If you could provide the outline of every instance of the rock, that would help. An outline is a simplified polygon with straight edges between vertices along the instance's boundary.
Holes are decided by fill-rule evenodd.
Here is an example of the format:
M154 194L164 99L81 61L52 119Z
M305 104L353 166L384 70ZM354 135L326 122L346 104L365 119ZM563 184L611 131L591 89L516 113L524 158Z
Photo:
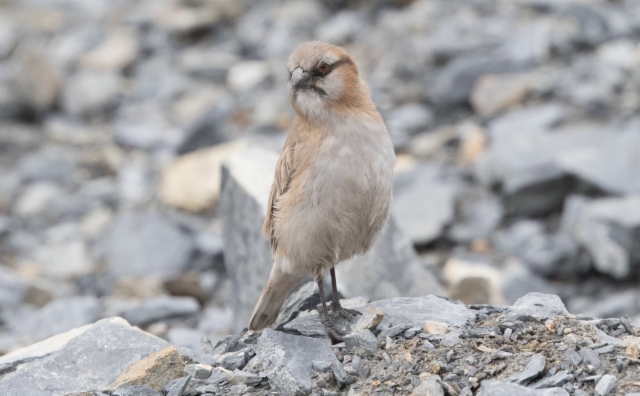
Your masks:
M136 58L138 54L138 41L135 32L122 29L119 29L112 32L96 47L81 57L78 62L81 68L90 69L112 71L119 71L131 64Z
M640 134L637 130L638 126L637 120L621 128L622 132L615 129L601 145L584 147L567 153L559 158L559 165L565 171L611 194L640 194L640 176L635 172L640 154Z
M102 246L111 273L117 276L147 276L151 274L163 274L170 275L180 272L185 269L193 249L193 243L190 238L168 220L157 214L147 212L134 214L123 214L115 219Z
M460 199L458 206L459 219L450 227L448 234L450 238L458 242L468 242L488 238L499 225L503 217L504 211L503 206L498 197L492 195L488 196L483 194L479 197L474 194L464 195Z
M583 360L583 357L577 352L573 349L570 348L565 351L564 356L564 357L568 359L574 367L578 367Z
M64 82L62 71L59 68L47 55L47 51L43 48L39 48L30 44L25 44L16 49L16 52L12 58L13 74L13 79L16 92L19 98L27 104L31 109L37 113L43 112L53 107L58 101Z
M342 45L351 40L352 40L363 27L365 23L365 19L355 11L344 10L336 14L324 22L316 29L316 36L319 40L335 44L336 45Z
M453 220L456 196L461 189L460 183L455 180L448 180L443 177L440 169L434 166L426 165L416 169L410 173L402 175L403 179L397 179L394 186L394 200L392 206L392 213L400 228L411 240L415 244L423 245L431 242L439 238L444 228Z
M222 185L218 213L220 213L223 226L225 265L234 288L232 303L234 314L234 330L240 330L246 326L253 310L254 305L259 298L263 288L268 279L271 267L271 250L268 243L262 236L262 224L267 208L267 202L277 158L277 154L255 148L249 148L238 152L227 159L222 168Z
M184 372L189 375L195 379L199 379L206 380L211 375L213 368L212 366L201 364L186 364L184 370Z
M451 293L453 298L460 300L467 304L480 304L487 303L499 305L505 302L500 289L501 288L502 274L496 269L486 263L469 261L456 258L451 258L445 262L443 270L443 276L446 282L450 285L452 289Z
M521 70L522 66L515 63L509 59L505 59L500 55L483 54L479 56L473 55L465 56L461 56L448 63L438 76L435 84L432 88L430 94L432 101L440 106L449 106L461 104L467 101L477 79L482 76L488 74L509 73Z
M539 389L552 388L559 387L573 380L574 376L568 371L561 371L553 375L546 377L529 386L535 389Z
M413 390L410 396L444 396L444 391L441 385L440 386L441 378L436 375L430 375L428 379L422 380L418 386Z
M41 214L47 210L53 204L64 196L63 190L54 183L45 181L41 182L37 182L29 185L18 198L14 206L14 213L20 216L27 217Z
M478 396L510 396L514 395L523 396L569 396L570 394L562 388L554 388L534 390L519 385L503 382L496 380L486 380L482 382Z
M423 331L428 334L438 334L442 335L446 334L447 330L449 326L445 323L436 321L428 320L426 320L423 325Z
M247 355L246 351L242 350L242 351L233 352L229 352L222 355L219 360L221 367L225 369L230 370L242 369L246 365L247 361Z
M569 232L579 244L588 251L592 259L594 267L599 271L617 278L623 278L636 269L631 264L640 259L640 252L637 248L640 225L640 210L638 210L640 202L640 196L631 195L626 197L618 198L614 197L598 199L591 201L583 197L576 196L568 199L562 221L563 228Z
M166 342L132 327L121 318L103 320L91 325L62 334L30 347L11 353L0 358L0 366L13 365L15 372L10 376L4 376L0 382L0 393L9 395L52 396L50 389L55 389L58 394L92 391L96 389L106 389L121 373L126 367L167 346Z
M225 264L235 290L232 304L235 316L234 329L239 330L246 326L254 307L268 279L271 266L271 250L267 241L263 238L261 230L277 156L270 152L253 147L240 151L228 158L223 167L223 178L219 209L222 217L225 259ZM346 297L365 296L375 299L394 297L402 295L415 296L443 292L431 273L423 268L409 243L391 220L389 225L378 241L366 255L343 262L336 266L338 288ZM388 271L389 265L399 270L392 273ZM245 248L251 246L250 251Z
M0 59L4 59L8 57L14 49L17 42L17 30L15 25L8 19L3 18L0 24Z
M32 154L28 154L22 157L19 162L18 167L20 174L25 181L31 182L48 180L63 185L73 179L73 174L75 170L73 164L68 157L65 152L53 150L41 150Z
M92 323L98 319L102 310L101 304L97 298L92 296L72 296L57 299L47 304L41 308L9 320L8 327L16 334L28 340L33 341L41 340L77 327Z
M426 320L437 321L456 327L464 327L472 323L475 319L475 315L468 309L465 306L452 303L443 298L430 295L429 296L412 298L395 298L373 302L368 305L382 312L385 316L379 327L386 328L391 324L395 326L401 325L407 328L416 327L421 328Z
M117 389L125 385L146 385L156 390L161 390L164 384L173 380L180 378L183 374L185 366L180 357L176 348L169 346L159 351L154 353L126 367L120 375L110 386L111 389Z
M595 390L595 396L604 396L608 395L616 388L617 380L615 376L610 374L605 374L601 378L596 385Z
M159 193L160 198L165 204L193 212L198 212L214 206L217 202L220 191L222 162L232 154L246 146L246 141L242 140L223 144L210 148L201 149L181 156L163 169Z
M110 392L110 396L161 396L161 394L157 392L152 388L148 386L144 385L127 385L120 387L116 390ZM91 392L90 396L97 394L101 396L104 393L95 393Z
M263 363L264 371L273 389L286 394L309 394L311 390L311 377L314 372L312 365L312 361L324 361L332 364L334 372L342 367L332 351L330 341L326 339L320 339L291 335L275 331L267 328L258 339L258 344L255 358Z
M106 111L113 109L117 103L117 98L121 90L121 81L119 76L115 73L103 72L81 72L74 75L70 78L65 87L63 94L63 106L65 110L72 115L99 116Z
M509 262L510 265L502 272L502 276L500 288L504 303L513 304L519 299L530 293L537 292L547 294L554 294L559 292L558 288L543 277L536 274L527 269L523 264L516 260Z
M601 367L602 363L596 352L589 348L586 347L579 350L579 353L583 359L583 365L588 366L586 365L591 365L597 369Z
M234 91L248 91L255 88L266 80L270 73L268 66L265 62L259 61L244 61L238 63L229 69L227 76L227 83Z
M534 292L526 295L515 302L513 306L508 309L508 314L513 314L520 317L532 317L542 321L558 315L566 315L568 312L560 298L555 295L543 294Z
M35 253L36 259L44 274L54 278L63 279L90 274L94 269L94 264L90 257L84 242L76 240L62 243L52 243L38 247Z
M180 379L176 380L173 385L167 396L182 396L185 390L189 384L192 377L193 376L189 375Z
M487 117L511 108L521 103L533 88L532 79L529 75L523 74L510 75L506 74L504 75L486 75L479 78L473 86L470 97L470 101L476 113L483 117Z
M428 108L418 104L407 104L390 111L385 118L386 124L395 147L403 147L407 145L410 137L415 134L423 131L433 119L433 114Z
M350 353L356 353L359 351L363 351L367 353L375 353L378 349L378 341L371 331L367 329L363 329L361 330L357 330L349 334L344 337L345 346Z
M297 290L293 292L287 297L274 326L276 328L281 325L288 323L297 317L302 312L314 309L321 303L319 292L315 282L307 282Z
M370 306L362 312L362 316L359 318L357 324L356 322L355 330L362 330L366 329L371 330L375 330L384 318L384 314L382 312L371 306Z
M158 321L175 317L187 316L192 315L198 312L200 307L196 299L189 297L180 297L158 296L141 301L138 305L124 311L120 314L132 324L138 326L146 325Z
M283 326L284 330L293 334L298 334L310 337L322 338L326 337L326 331L322 319L317 311L313 311L311 312L304 312L288 323Z
M540 375L544 369L546 364L546 359L541 355L533 355L527 364L522 372L515 374L508 378L509 382L515 382L519 384L523 384L530 381L534 379Z

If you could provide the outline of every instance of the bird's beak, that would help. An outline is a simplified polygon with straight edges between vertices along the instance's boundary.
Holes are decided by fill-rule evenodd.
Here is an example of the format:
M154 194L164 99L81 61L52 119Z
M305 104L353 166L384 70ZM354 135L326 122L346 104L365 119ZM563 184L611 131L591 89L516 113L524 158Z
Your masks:
M310 74L302 69L303 68L297 67L299 68L294 69L291 75L291 83L293 88L298 88L300 87L309 80Z

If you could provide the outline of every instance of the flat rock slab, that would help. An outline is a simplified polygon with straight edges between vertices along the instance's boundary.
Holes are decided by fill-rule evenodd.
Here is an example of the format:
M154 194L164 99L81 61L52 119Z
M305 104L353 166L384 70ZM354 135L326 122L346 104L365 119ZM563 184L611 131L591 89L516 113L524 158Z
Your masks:
M545 367L546 363L546 359L541 355L533 355L525 367L523 371L514 375L507 379L511 382L515 382L519 384L523 384L539 376L543 371Z
M102 320L92 325L72 330L69 335L59 335L39 344L48 348L49 353L42 357L32 346L3 357L5 364L22 360L24 363L17 366L15 372L7 374L0 382L0 395L54 396L77 392L83 392L106 388L115 381L126 367L167 346L167 342L132 327L121 318Z
M320 339L293 335L268 329L266 329L258 339L258 344L256 357L265 368L264 372L267 376L272 389L288 395L310 394L312 385L311 378L314 372L312 365L314 361L322 361L330 363L334 370L342 370L341 364L337 359L331 348L331 342L327 339Z
M487 380L482 382L482 384L477 396L557 396L569 396L570 394L562 388L557 388L541 389L535 390L518 385L494 380Z
M378 328L383 329L389 327L389 325L397 326L402 325L408 328L415 327L422 328L426 320L442 322L451 326L464 327L471 324L475 319L475 314L464 306L453 303L445 299L433 295L429 295L424 297L410 298L404 298L404 297L372 302L368 305L375 308L383 313L384 317Z

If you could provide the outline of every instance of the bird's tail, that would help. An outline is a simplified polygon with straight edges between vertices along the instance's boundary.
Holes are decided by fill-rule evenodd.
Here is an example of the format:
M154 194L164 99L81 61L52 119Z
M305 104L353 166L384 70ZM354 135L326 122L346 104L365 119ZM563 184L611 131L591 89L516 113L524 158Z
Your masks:
M248 329L255 331L261 330L273 324L277 319L288 292L303 278L299 275L282 272L278 263L274 263L274 267L271 272L267 285L265 287L249 321Z

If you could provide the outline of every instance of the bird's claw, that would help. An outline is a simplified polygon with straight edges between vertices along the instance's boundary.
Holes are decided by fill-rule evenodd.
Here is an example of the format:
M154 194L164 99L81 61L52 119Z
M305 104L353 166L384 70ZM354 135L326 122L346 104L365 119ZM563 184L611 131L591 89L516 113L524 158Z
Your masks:
M324 324L325 330L327 334L329 336L337 341L342 342L344 339L345 334L344 334L336 329L330 322L326 321Z
M329 310L338 315L341 316L346 319L351 319L356 316L362 314L358 311L353 309L349 309L342 307L340 303L335 304L332 302L329 306Z

